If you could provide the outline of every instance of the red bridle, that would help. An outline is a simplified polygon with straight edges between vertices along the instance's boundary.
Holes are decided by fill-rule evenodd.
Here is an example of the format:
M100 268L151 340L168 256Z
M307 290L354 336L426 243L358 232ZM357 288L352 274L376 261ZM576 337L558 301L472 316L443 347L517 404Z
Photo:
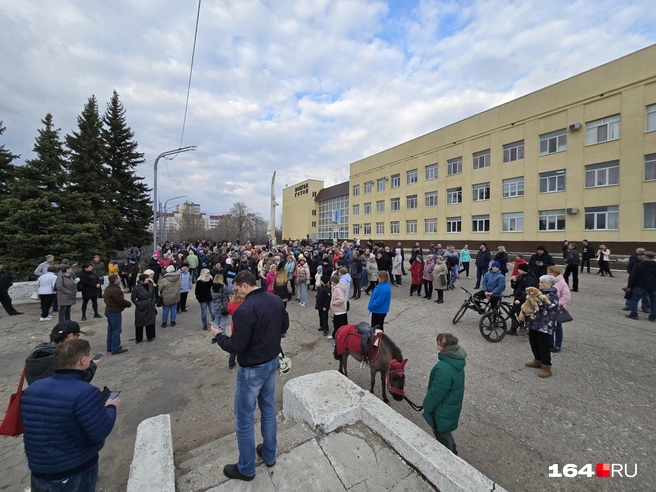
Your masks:
M404 360L400 362L395 359L392 359L389 364L388 368L387 377L387 389L390 393L395 394L401 396L405 396L405 390L393 387L391 383L391 373L394 373L398 378L405 379L405 374L404 367L406 364L408 359L404 359Z

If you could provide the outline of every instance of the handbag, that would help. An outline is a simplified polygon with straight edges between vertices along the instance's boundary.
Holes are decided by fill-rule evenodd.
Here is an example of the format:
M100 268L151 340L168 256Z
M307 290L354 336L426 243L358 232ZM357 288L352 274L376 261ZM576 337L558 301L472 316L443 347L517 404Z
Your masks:
M573 318L566 308L560 307L559 308L556 319L558 323L564 323L568 322L573 321Z
M20 399L22 395L25 376L25 368L24 366L20 379L17 392L11 395L7 410L0 426L0 435L13 436L17 436L22 434L24 429L23 423L20 414Z
M34 300L38 300L40 299L38 294L38 290L35 290L30 297L30 299Z

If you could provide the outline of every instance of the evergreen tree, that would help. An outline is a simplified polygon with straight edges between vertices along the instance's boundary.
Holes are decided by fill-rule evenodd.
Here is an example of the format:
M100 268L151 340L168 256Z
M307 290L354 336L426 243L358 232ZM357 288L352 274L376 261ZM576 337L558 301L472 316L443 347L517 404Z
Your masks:
M4 144L0 146L0 201L8 192L8 186L15 174L15 165L11 162L21 156L13 154L5 148ZM6 129L3 125L3 123L0 119L0 137Z
M149 241L148 225L152 222L152 212L149 194L150 190L143 181L143 178L135 174L136 167L144 162L143 154L137 152L138 144L134 139L134 134L126 122L126 111L119 98L118 92L114 91L102 120L105 126L102 130L102 138L105 148L105 161L110 170L111 189L106 196L110 207L117 212L119 221L115 225L115 234L111 245L113 249L120 250L133 246L140 246Z

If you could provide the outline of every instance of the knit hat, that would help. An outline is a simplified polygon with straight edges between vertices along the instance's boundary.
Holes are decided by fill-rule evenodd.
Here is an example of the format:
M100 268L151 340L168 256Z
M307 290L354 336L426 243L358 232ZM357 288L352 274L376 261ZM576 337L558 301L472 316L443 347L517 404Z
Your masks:
M170 273L175 271L175 267L173 265L169 265L166 269L166 273Z
M500 269L501 267L500 263L496 261L494 261L491 266L494 267L496 267Z
M656 258L656 252L650 251L645 251L644 256L645 256L649 258Z
M298 259L299 261L303 259L305 259L303 254L302 253L298 255Z
M443 256L439 255L434 258L437 260L443 261Z
M516 257L520 258L524 258L524 257L523 253L518 253L517 252Z
M520 270L524 272L528 272L529 271L529 267L527 263L523 263L517 266L518 270Z
M155 272L151 269L147 269L143 271L143 274L150 275L154 275Z
M418 255L417 254L416 259L419 260L423 261L423 257L422 255Z

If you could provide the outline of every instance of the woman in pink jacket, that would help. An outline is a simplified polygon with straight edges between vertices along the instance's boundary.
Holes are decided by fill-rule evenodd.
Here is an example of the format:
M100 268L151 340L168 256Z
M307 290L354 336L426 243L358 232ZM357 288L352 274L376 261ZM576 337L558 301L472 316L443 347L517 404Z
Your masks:
M267 288L268 293L273 293L273 288L275 281L277 277L277 267L274 263L270 267L269 272L266 274L265 281Z
M567 303L571 300L571 295L569 287L563 277L561 267L555 266L549 266L547 270L549 275L555 276L556 282L554 285L558 294L558 303L561 308L567 309ZM556 328L553 330L550 350L554 353L558 352L561 350L563 339L563 330L562 323L558 322Z

